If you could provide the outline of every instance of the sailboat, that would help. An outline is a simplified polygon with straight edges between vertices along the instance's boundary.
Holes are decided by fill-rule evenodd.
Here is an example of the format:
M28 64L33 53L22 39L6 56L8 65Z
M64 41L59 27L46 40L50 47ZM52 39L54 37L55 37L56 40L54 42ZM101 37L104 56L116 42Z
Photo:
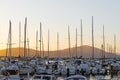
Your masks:
M106 71L105 66L107 68L108 65L103 64L106 62L104 61L103 60L105 60L105 44L104 31L104 24L103 26L103 43L101 47L102 47L102 57L102 61L97 63L98 62L95 63L94 61L94 67L93 67L91 72L93 76L94 75L105 75L106 73ZM93 17L92 16L92 18L93 18ZM92 20L92 22L93 22L93 21ZM103 66L104 66L104 67L103 68Z
M29 74L27 73L33 74L34 72L34 70L31 65L30 67L26 59L27 58L26 51L27 53L26 48L26 35L27 23L27 18L25 18L25 22L24 31L24 59L26 62L27 63L23 64L24 65L20 67L20 74ZM29 47L29 44L28 45Z
M9 43L8 41L9 47L9 55L10 53L9 59L9 63L6 69L6 71L10 74L8 75L9 77L8 76L9 79L10 80L20 80L19 71L19 70L18 66L14 63L12 63L12 32L11 21L9 21Z
M34 75L31 80L57 80L57 78L55 76L51 75Z
M68 77L63 80L88 80L87 77L80 75L74 75L69 77Z

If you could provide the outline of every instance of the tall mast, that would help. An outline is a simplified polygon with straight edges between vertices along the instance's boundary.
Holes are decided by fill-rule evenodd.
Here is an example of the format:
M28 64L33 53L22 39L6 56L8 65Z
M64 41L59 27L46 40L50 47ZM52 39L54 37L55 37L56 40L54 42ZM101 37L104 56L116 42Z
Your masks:
M102 62L104 58L103 53L104 52L103 47L103 43L101 46L102 57L101 55Z
M41 58L41 42L42 30L42 25L40 21L40 51L39 55Z
M116 35L114 33L114 49L115 59L116 57Z
M27 53L28 51L27 57L30 57L30 53L29 46L29 38L27 38L27 44L28 48L27 51L28 49Z
M58 58L59 50L59 33L57 31L57 56Z
M94 32L93 19L93 15L92 17L92 58L94 61Z
M109 46L107 42L106 46L106 50L108 58L110 57L109 52Z
M9 46L10 40L9 36L10 38L10 27L11 23L10 25L11 22L9 20L9 27L8 38L7 42L6 55L6 61L8 57L8 54L9 56L9 60L10 58L10 54L9 54L8 53L9 48L8 50Z
M110 58L112 58L111 51L111 45L109 45L109 50Z
M38 31L36 31L36 52L35 56L39 56L37 55L38 47Z
M83 48L82 50L83 42L83 35L82 24L82 18L81 21L81 56L83 56Z
M111 57L114 58L113 53L113 48L111 44L110 49Z
M28 33L28 29L26 29L27 33L26 31L27 35L27 49L28 47L27 52L27 57L29 58L30 57L30 53L29 44L29 40Z
M77 57L77 27L76 29L76 59Z
M42 45L43 57L43 59L45 55L44 54L44 45L43 38L43 34L42 37Z
M18 57L20 58L20 53L21 41L21 22L19 22L19 53Z
M59 47L59 33L57 31L57 56L55 57L58 57L58 53Z
M104 30L104 24L103 26L103 57L105 60L105 41Z
M49 58L49 29L48 31L48 60Z
M25 22L24 31L24 60L26 57L26 34L27 22L27 18L25 18Z
M12 51L12 31L11 24L12 24L10 20L9 23L9 47L10 59L10 63L11 65L11 61Z
M70 47L71 49L70 44L70 33L69 24L68 27L68 41L69 51L70 59L72 57L71 54Z
M5 60L7 60L8 56L8 40L7 43L6 54ZM8 38L9 38L9 37L8 36Z

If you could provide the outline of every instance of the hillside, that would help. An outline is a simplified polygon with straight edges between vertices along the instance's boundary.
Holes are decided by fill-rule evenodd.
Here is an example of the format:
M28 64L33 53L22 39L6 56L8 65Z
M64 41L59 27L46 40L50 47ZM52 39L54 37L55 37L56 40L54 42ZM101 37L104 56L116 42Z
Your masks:
M85 45L81 47L78 47L77 50L77 54L79 58L81 55L81 48L83 52L82 51L83 57L87 58L91 57L92 53L92 47L90 46ZM65 49L63 50L59 50L58 56L61 57L69 57L69 49ZM97 58L102 56L102 50L97 48L94 48L95 56L96 58L97 56ZM19 50L19 48L12 48L12 56L18 56ZM36 53L36 51L37 50L31 49L29 51L30 52L30 56L34 56L36 54L37 55L39 54L39 50L37 54ZM56 57L57 55L57 51L50 51L50 55L49 53L50 57ZM74 56L76 55L76 49L75 48L71 48L71 55ZM5 56L6 55L6 50L0 50L0 56ZM20 48L20 55L23 56L24 50L24 48ZM41 56L43 56L47 56L48 54L48 52L46 51L44 51L44 55L43 55L43 51L41 54ZM110 54L106 53L105 54L108 58L111 54L111 56L115 56L116 55L112 54L108 53ZM27 52L28 54L28 50L26 48ZM7 53L9 53L9 49L8 52ZM27 53L26 55L28 55Z

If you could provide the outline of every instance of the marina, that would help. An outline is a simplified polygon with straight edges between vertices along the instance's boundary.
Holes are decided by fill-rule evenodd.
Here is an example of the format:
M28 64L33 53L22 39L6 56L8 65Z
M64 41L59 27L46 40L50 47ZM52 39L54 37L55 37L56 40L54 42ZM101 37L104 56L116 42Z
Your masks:
M28 49L27 46L27 42L29 42L26 37L27 27L27 18L25 18L24 33L24 41L23 56L20 56L20 48L19 51L19 56L17 57L13 57L12 54L12 23L13 22L9 21L9 31L7 47L6 52L7 52L5 57L2 58L4 59L0 61L0 65L1 67L0 72L1 75L0 80L102 80L112 80L119 79L120 73L120 59L118 54L118 58L116 54L115 54L111 52L110 53L106 53L104 50L105 45L102 45L101 53L102 53L101 57L97 58L95 57L94 38L93 15L92 18L92 46L91 48L92 54L91 54L92 56L88 58L84 58L83 56L78 57L78 53L77 48L78 50L77 41L77 28L76 31L76 39L75 56L72 55L71 50L71 43L70 32L70 28L68 25L68 47L69 45L68 52L69 56L65 58L62 58L58 57L59 53L59 35L57 32L57 57L55 57L51 58L50 55L51 55L49 50L50 46L49 42L50 38L50 34L48 29L48 48L47 55L46 55L42 57L41 56L43 43L42 45L42 27L40 22L40 26L40 46L40 51L37 50L38 48L38 32L36 32L36 50L34 56L30 56L29 45L28 43ZM20 47L20 40L21 30L19 30L19 49ZM103 44L105 43L104 36L104 25L103 28ZM114 35L114 47L116 47L116 39ZM82 20L81 22L81 30L82 28ZM82 49L82 52L81 54L85 52ZM81 34L81 38L82 40L82 36ZM82 43L81 41L81 44L83 47ZM111 56L111 54L113 55L115 56ZM108 54L109 56L109 57L107 56ZM42 54L44 55L44 53Z
M119 76L120 59L114 60L116 59L106 59L106 61L101 62L101 60L97 59L94 62L86 59L87 60L77 59L73 59L72 61L68 59L65 60L60 58L58 59L50 59L49 61L46 59L41 59L33 58L35 59L30 59L25 62L19 61L12 61L10 65L8 65L8 63L4 61L2 61L1 60L0 65L3 65L0 70L1 70L1 75L0 79L2 80L6 80L7 79L10 80L39 80L37 79L44 80L43 77L43 76L47 78L50 77L53 79L46 79L49 80L72 80L68 78L80 78L82 79L82 75L85 79L82 80L101 80L101 79L106 80L116 80L120 77ZM2 78L7 78L5 79ZM73 79L75 80L77 79Z
M1 10L0 17L0 80L120 80L120 21L120 14L119 16L120 10L120 1L116 0L117 1L111 0L0 0L0 12Z
M115 56L117 56L118 55L111 53L106 53L104 50L104 46L106 45L102 45L102 49L101 50L102 54L101 57L97 58L95 57L94 38L93 15L92 18L92 48L91 46L92 53L90 58L85 58L82 56L78 57L78 55L77 48L78 50L77 41L77 28L76 31L76 39L75 56L72 56L71 49L71 43L70 32L70 28L68 25L68 47L69 45L68 52L69 56L65 58L62 58L58 57L59 51L59 35L57 32L57 57L55 57L51 58L50 55L49 47L50 34L48 29L48 49L46 57L41 57L43 43L42 45L42 27L40 22L40 51L37 50L38 48L38 32L36 32L36 50L34 56L30 56L29 45L28 43L28 48L26 48L27 46L27 42L29 42L26 37L27 25L27 18L25 18L24 33L24 46L23 50L24 54L23 56L20 56L20 48L19 51L19 56L17 57L13 57L12 54L12 23L13 22L9 21L9 31L7 48L8 48L7 50L6 57L3 57L4 59L0 61L1 68L0 70L1 78L0 80L102 80L112 80L119 79L120 73L120 58ZM104 36L104 25L103 28L103 44L105 43ZM116 39L114 35L114 47L116 47ZM19 30L19 38L20 38L21 32L21 30ZM19 39L19 49L20 47L20 41L21 39ZM81 30L82 28L82 20L81 22ZM83 49L81 55L84 52ZM114 55L112 58L111 54ZM110 55L109 57L105 55ZM81 34L81 38L82 40L82 36ZM81 44L82 46L82 41ZM39 51L39 56L38 54ZM8 55L9 53L9 56L7 56ZM84 48L80 48L82 49Z

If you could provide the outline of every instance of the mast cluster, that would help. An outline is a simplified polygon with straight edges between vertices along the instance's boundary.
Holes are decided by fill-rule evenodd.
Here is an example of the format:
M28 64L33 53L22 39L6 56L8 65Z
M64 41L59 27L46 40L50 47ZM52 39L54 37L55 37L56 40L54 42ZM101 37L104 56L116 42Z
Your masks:
M21 45L21 22L19 22L19 46L18 57L21 58L19 57L23 56L25 60L27 58L25 57L30 57L29 44L29 40L28 36L26 39L27 33L26 35L27 31L27 18L25 18L24 31L24 53L23 55L19 54L22 52L20 51ZM40 58L45 57L44 50L43 36L42 31L42 24L40 21L40 27L39 36L39 40L38 37L38 31L36 31L36 51L35 56L40 57ZM12 49L12 31L11 24L12 24L10 20L9 22L9 32L8 39L9 55L10 57L9 58L11 61L12 52L11 47ZM80 23L80 43L81 47L80 50L80 54L79 58L80 56L81 58L85 55L82 54L84 54L83 47L83 23L81 18ZM95 57L94 44L94 24L93 15L92 17L92 31L91 29L92 35L91 39L92 41L92 52L91 57L93 61ZM105 37L104 28L104 24L103 27L103 42L101 46L102 50L102 58L105 59L107 55L104 54L106 54L105 50L106 52L105 46L106 42L105 44ZM69 50L68 48L69 56L67 57L71 58L73 57L71 51L71 41L70 32L70 28L68 24L68 44ZM77 27L76 29L76 39L75 43L76 41L75 46L75 57L78 58L78 53L77 54L78 50L77 52L78 49L77 46L78 48L78 39L77 41L78 37L77 38L78 34ZM50 46L50 32L48 28L48 50L47 54L48 52L47 56L49 60L50 54L50 48L49 50ZM110 48L106 50L110 51L108 52L112 51L110 52L114 51L115 55L115 59L116 57L116 35L114 35L114 50L112 50L112 46L111 45L111 50ZM59 34L57 31L57 45L56 50L57 48L56 57L59 57ZM38 53L38 42L40 43L39 46L40 51ZM27 47L28 45L28 50L27 52L26 42L28 42ZM6 55L7 57L7 53L6 51ZM28 51L28 55L27 53ZM43 52L43 56L42 54Z

